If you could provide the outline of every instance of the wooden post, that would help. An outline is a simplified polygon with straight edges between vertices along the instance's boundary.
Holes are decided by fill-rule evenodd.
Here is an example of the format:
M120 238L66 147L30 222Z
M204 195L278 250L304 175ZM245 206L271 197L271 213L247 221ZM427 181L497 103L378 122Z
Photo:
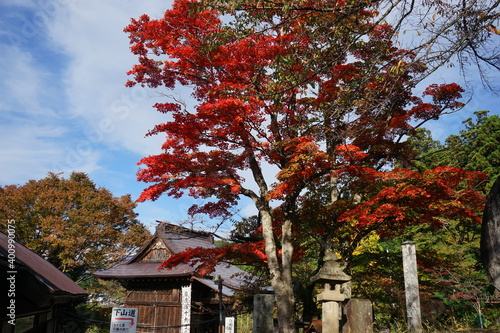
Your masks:
M422 332L421 316L420 305L419 290L416 257L415 243L407 241L402 244L402 252L406 300L407 314L407 320L408 328L410 332L418 333Z

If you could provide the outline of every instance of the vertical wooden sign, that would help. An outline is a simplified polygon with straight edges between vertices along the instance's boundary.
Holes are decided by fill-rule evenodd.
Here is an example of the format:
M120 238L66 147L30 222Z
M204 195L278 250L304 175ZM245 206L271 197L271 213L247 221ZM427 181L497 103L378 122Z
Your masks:
M405 289L407 312L407 318L408 328L410 332L418 333L422 332L420 302L419 291L415 243L411 242L404 242L402 245L402 250L403 264Z
M225 320L225 333L235 333L235 318L233 317L226 317Z
M189 333L190 331L191 309L191 285L187 286L183 286L181 290L182 303L181 326L181 333Z

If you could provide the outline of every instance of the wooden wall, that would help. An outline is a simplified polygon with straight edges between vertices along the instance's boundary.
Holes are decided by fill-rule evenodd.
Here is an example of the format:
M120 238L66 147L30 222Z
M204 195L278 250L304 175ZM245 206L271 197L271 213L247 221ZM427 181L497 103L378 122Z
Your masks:
M191 282L185 279L176 280L170 278L168 281L146 280L135 280L130 283L125 301L125 307L131 307L138 308L138 325L142 327L137 329L137 333L180 333L182 303L181 296L181 286ZM213 333L217 332L218 322L218 298L215 292L201 283L192 283L191 333ZM153 329L166 326L173 326L173 328ZM156 290L149 289L154 287Z
M129 291L125 301L125 306L138 308L138 326L153 327L178 326L181 322L181 293L179 289L173 289L170 290L136 291ZM180 332L180 328L166 328L164 329L157 329L153 332L163 333L175 333ZM138 327L137 332L139 333L152 332L154 331Z

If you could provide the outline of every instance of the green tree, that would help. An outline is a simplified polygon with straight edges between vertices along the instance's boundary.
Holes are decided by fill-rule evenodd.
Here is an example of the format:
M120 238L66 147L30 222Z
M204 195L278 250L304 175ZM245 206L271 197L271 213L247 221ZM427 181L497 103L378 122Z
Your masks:
M455 217L443 219L441 228L436 229L424 224L408 228L395 238L383 237L369 246L365 246L354 259L354 272L355 292L360 296L367 297L375 301L379 312L387 316L381 320L404 319L404 314L390 304L405 304L402 295L402 276L397 273L400 265L400 243L409 239L417 243L422 295L425 299L424 304L433 304L432 307L423 307L424 316L444 325L449 325L455 321L464 321L472 326L482 301L487 298L492 290L482 268L479 250L481 224L473 223L457 214ZM407 166L420 171L430 170L437 167L450 166L486 173L489 179L488 183L484 182L479 186L485 195L500 173L500 118L496 115L489 115L488 111L477 111L474 119L470 118L464 121L465 128L447 138L443 144L433 139L430 131L421 127L415 136L407 141L418 154ZM368 279L376 275L378 279ZM437 312L436 307L442 309Z
M474 327L477 314L475 307L476 303L490 296L491 288L486 276L481 268L479 250L480 224L445 219L441 228L433 228L425 224L411 227L394 237L381 237L375 234L371 240L362 244L353 258L353 293L355 297L368 298L373 302L378 326L386 327L399 323L404 323L406 318L403 276L402 272L401 243L408 240L414 241L417 245L417 254L422 312L427 325L433 325L435 329L451 328L458 323Z
M39 180L31 180L23 185L9 185L0 187L0 220L5 221L13 218L16 222L16 240L47 260L75 281L81 282L97 270L106 268L138 248L149 237L149 232L137 219L137 214L133 211L136 205L128 195L114 197L107 189L96 186L85 173L73 172L66 180L61 174L49 173L47 177ZM5 224L1 227L5 233Z
M459 134L453 134L446 138L444 144L433 140L429 131L424 129L420 129L418 136L414 138L410 138L408 141L415 150L419 152L419 156L414 159L414 166L420 170L428 170L440 166L449 166L458 167L470 171L478 171L486 173L488 178L488 182L483 188L484 193L488 192L495 181L500 175L500 117L497 115L490 115L488 111L475 111L475 119L469 118L463 121L465 128L460 130Z

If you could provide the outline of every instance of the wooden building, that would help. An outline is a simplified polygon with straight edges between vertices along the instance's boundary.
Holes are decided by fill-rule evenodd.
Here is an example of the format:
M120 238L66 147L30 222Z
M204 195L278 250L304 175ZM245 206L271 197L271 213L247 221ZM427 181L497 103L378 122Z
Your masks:
M14 241L13 237L0 232L0 269L2 273L2 285L6 284L6 288L2 289L1 304L2 309L0 320L0 332L4 333L19 332L30 332L51 333L62 332L67 321L66 311L75 305L84 302L88 293L46 260L22 245Z
M125 307L131 307L138 308L138 325L137 332L144 332L167 333L181 332L182 302L182 287L190 286L191 290L189 331L194 333L217 332L219 321L219 285L213 281L218 274L222 279L222 288L223 302L226 309L230 306L234 300L235 291L241 290L245 283L245 273L236 267L228 264L219 264L210 277L201 277L196 274L194 268L187 264L181 264L171 270L163 269L158 269L162 261L167 259L173 254L181 252L189 248L214 248L214 240L211 234L192 230L160 221L155 233L146 245L134 256L124 263L103 271L95 273L98 278L118 280L127 290L125 302Z

